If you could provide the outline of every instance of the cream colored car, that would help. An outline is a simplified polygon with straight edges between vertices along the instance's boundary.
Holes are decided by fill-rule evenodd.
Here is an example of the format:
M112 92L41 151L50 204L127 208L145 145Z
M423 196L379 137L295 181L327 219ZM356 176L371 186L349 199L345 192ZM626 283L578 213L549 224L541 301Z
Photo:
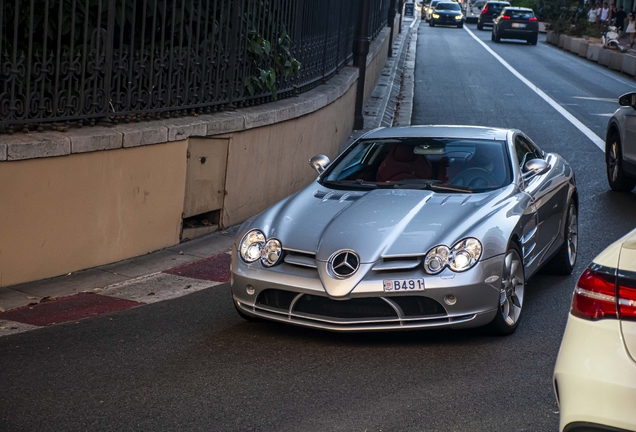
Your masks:
M581 276L575 288L571 310L554 371L554 388L560 408L560 430L569 432L598 431L636 431L636 229L603 250Z

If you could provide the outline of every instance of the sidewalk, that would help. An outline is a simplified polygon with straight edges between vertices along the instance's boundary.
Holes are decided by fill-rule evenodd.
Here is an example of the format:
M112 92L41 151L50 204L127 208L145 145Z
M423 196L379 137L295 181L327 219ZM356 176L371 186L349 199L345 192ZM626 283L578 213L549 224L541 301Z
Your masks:
M93 316L141 306L178 297L197 291L228 283L230 279L230 253L238 227L232 228L155 252L116 263L72 273L65 276L0 288L0 337L36 329L40 327L79 320ZM347 144L367 131L380 126L410 125L412 105L418 17L417 11L416 16L403 18L402 31L393 46L393 57L388 59L378 83L364 109L365 130L353 132Z

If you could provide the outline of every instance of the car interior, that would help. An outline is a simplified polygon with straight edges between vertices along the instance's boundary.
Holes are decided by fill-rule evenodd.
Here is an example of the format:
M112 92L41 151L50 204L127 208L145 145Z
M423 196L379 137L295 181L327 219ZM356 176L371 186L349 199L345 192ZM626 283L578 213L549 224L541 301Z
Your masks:
M330 184L336 182L342 185L353 183L360 185L372 183L376 186L393 186L397 182L401 186L416 185L423 180L434 184L459 186L473 190L489 190L498 188L510 183L511 173L504 142L499 141L440 138L415 138L398 140L361 141L347 152L344 158L329 168L324 180Z

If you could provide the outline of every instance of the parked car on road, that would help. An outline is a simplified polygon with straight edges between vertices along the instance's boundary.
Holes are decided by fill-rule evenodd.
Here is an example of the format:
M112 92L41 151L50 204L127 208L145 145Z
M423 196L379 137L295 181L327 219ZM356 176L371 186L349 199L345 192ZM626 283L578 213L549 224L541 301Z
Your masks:
M545 266L559 274L569 274L575 265L578 249L578 198L573 169L559 155L543 152L520 130L464 126L415 126L399 128L380 128L362 136L331 163L326 156L316 156L310 161L320 176L304 189L245 222L239 229L232 254L231 276L232 298L239 315L247 319L261 318L290 324L336 331L400 330L444 327L455 328L486 326L495 334L512 334L517 327L525 304L525 281Z
M574 292L571 309L554 371L554 389L560 408L560 430L571 432L606 431L623 432L636 430L636 312L636 230L634 230L600 253L579 279Z
M502 39L518 39L525 40L528 44L536 45L538 40L538 21L532 9L517 7L507 7L502 10L500 15L495 18L492 31L491 39L498 43Z
M429 24L432 28L436 25L451 25L462 29L464 21L464 16L458 3L449 1L447 2L439 2L436 6L431 16Z
M477 26L478 30L483 30L484 25L493 25L494 20L500 13L505 7L510 6L510 2L496 1L487 1L481 10L478 21Z
M628 93L621 96L618 101L620 106L609 120L606 135L606 147L605 151L608 182L610 186L613 190L624 192L629 192L633 190L636 185L636 93Z

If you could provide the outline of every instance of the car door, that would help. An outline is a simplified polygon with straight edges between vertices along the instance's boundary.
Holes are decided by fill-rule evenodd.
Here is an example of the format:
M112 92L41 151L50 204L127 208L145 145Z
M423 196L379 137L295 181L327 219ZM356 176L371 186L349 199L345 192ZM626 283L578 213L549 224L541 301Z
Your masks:
M514 141L515 150L521 171L524 176L523 190L532 197L537 217L537 229L532 245L528 244L527 248L534 247L531 268L537 267L553 250L552 246L556 247L560 245L555 241L560 232L567 199L567 183L562 181L553 168L556 162L556 156L548 155L547 161L552 167L545 172L538 174L528 173L524 168L527 161L534 159L546 159L543 153L534 144L530 139L522 134L516 134Z
M623 159L625 163L624 169L625 167L628 172L636 173L636 108L631 110L624 116L625 128L625 138L623 143L622 141Z

